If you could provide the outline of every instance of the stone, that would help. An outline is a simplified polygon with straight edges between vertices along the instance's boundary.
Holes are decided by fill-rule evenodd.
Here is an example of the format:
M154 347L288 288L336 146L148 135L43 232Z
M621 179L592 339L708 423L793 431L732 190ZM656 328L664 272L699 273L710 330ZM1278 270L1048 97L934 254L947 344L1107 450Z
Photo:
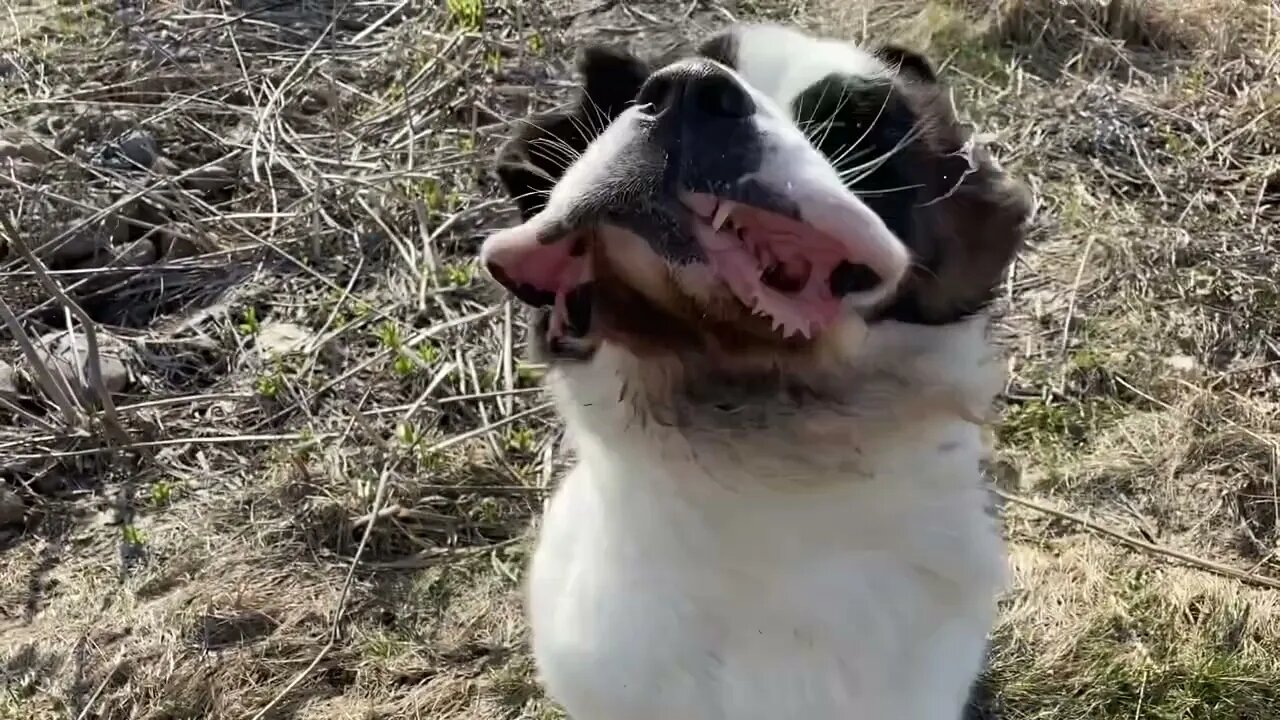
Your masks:
M121 245L110 245L101 252L76 264L73 269L85 270L110 267L115 268L124 268L148 265L154 263L158 257L156 245L148 238L143 238L138 240Z
M312 333L304 327L291 323L280 321L271 321L261 326L257 334L256 345L260 355L266 360L275 357L282 357L304 350L313 337Z
M34 139L18 140L0 140L0 158L11 159L20 159L31 163L42 164L49 162L53 157L53 153L47 148Z
M26 507L21 497L14 490L0 485L0 526L18 525L24 522Z
M61 374L72 389L87 404L96 405L99 399L89 379L89 355L87 338L80 330L68 331L57 331L41 336L35 344L39 355L52 374ZM129 384L129 375L126 360L129 356L128 348L121 340L99 329L97 335L99 354L98 366L104 388L113 395L123 392Z
M113 213L75 229L83 221L75 221L61 226L41 243L39 248L35 249L35 253L43 262L57 269L83 264L88 259L106 254L113 244L119 244L127 241L130 229L128 219L119 213ZM68 235L53 245L46 245L47 242L64 234Z
M159 150L155 140L150 133L140 130L135 130L122 137L117 143L117 147L121 155L130 162L139 167L146 168L152 167L159 156Z
M14 157L12 158L0 158L0 176L24 183L31 183L37 180L41 174L40 166L21 158Z
M173 224L162 229L157 240L157 244L160 256L165 258L174 260L197 256L204 252L202 247L193 236L193 230L188 226Z
M81 155L97 166L119 171L136 171L140 169L152 169L160 155L155 138L148 132L137 128L114 132L124 125L125 121L113 115L103 117L95 118L88 124L89 130L85 132L91 137L96 134L92 131L99 125L104 131L100 137L112 138L85 149Z
M101 272L87 273L77 277L82 283L76 290L81 293L92 293L124 280L136 272L139 267L153 264L158 258L157 246L148 236L140 239L120 245L113 245L73 267L78 270L101 270Z
M0 361L0 398L8 400L12 402L16 401L20 398L20 394L17 382L18 379L17 370L14 366L6 362Z
M238 167L234 169L220 164L214 164L207 167L193 172L184 178L182 182L187 187L193 190L205 192L220 192L232 189L239 183Z
M0 79L18 76L22 71L22 67L16 56L11 56L8 52L0 56Z

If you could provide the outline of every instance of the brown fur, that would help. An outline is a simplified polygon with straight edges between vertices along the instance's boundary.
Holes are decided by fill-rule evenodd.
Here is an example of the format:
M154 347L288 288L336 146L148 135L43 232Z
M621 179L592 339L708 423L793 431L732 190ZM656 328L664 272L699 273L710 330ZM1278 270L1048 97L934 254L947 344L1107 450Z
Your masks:
M948 88L940 83L901 75L895 82L895 89L920 119L919 135L912 152L916 161L926 167L935 200L916 209L916 219L920 226L918 242L929 243L928 248L913 248L918 255L932 259L927 265L916 265L898 289L898 298L911 298L921 321L931 322L980 309L1024 240L1025 222L1031 213L1031 197L1024 187L1002 172L986 148L973 142L971 131L956 118Z

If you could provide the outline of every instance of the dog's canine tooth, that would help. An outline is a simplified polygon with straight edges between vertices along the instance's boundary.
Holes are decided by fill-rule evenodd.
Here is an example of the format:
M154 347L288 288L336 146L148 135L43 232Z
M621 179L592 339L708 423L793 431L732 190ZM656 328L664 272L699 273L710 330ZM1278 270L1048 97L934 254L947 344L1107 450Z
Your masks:
M711 227L718 232L729 218L732 212L736 208L735 204L727 200L722 200L718 205L712 218Z

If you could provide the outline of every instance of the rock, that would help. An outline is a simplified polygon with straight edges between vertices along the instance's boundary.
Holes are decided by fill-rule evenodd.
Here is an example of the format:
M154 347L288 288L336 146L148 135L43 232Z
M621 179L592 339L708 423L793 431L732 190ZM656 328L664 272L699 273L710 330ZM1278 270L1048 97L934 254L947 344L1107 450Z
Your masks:
M183 225L174 224L166 227L160 232L157 244L160 256L169 259L179 259L197 256L204 252L203 247L194 239L192 229Z
M38 179L42 172L38 165L20 158L13 158L0 158L0 176L13 179L23 183L31 183Z
M21 140L23 141L5 140L0 140L0 158L9 159L20 159L31 163L42 164L49 162L53 157L53 153L47 148L33 139Z
M26 507L22 499L16 492L9 488L0 486L0 526L18 525L24 522Z
M205 192L219 192L229 190L235 187L239 182L238 168L234 169L220 164L214 164L206 168L193 172L183 179L183 184L190 189Z
M117 268L137 267L154 263L158 256L156 245L149 238L144 238L121 245L111 245L95 255L76 264L73 269L85 270L110 267Z
M16 76L22 72L22 67L16 56L11 56L7 53L0 55L0 79Z
M88 404L97 404L98 398L89 379L89 362L88 343L84 333L77 331L56 331L43 336L35 343L38 353L52 374L61 374L69 386ZM129 354L128 349L121 340L98 329L97 335L99 354L99 370L104 388L113 395L122 392L128 387L129 375L125 361Z
M154 138L150 133L140 129L128 129L121 133L113 132L126 123L115 115L95 119L88 124L89 130L84 132L91 137L97 133L92 132L99 126L105 131L99 137L115 138L86 149L81 155L97 166L120 171L135 171L141 169L151 169L159 157L159 148Z
M0 361L0 398L8 400L12 402L20 398L20 394L17 383L17 371L14 366L6 362Z
M35 249L35 253L43 262L57 269L85 263L86 258L93 258L105 255L112 245L127 242L130 226L126 217L118 213L114 213L73 230L81 221L70 222L60 227ZM47 242L64 234L68 235L53 245L45 246Z
M309 341L313 339L313 334L307 329L292 323L277 321L271 321L261 326L257 334L256 347L264 360L274 357L282 357L305 349Z
M119 153L136 166L144 168L149 168L153 166L159 154L158 146L151 134L141 130L136 130L127 134L117 142L117 146Z
M92 293L119 282L136 273L139 267L153 264L158 258L157 246L148 236L122 245L114 245L95 255L77 264L73 269L84 270L100 270L100 272L88 273L77 277L84 282L76 291L83 293Z

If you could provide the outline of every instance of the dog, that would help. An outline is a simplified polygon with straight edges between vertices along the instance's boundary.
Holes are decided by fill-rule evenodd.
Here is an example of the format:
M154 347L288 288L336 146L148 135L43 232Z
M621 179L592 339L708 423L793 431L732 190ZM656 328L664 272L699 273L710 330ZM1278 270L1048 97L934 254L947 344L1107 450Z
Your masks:
M1023 244L1031 198L960 121L932 62L901 46L864 47L778 25L741 24L657 61L605 46L588 47L580 57L581 92L568 106L528 118L499 151L495 175L520 212L520 224L491 233L480 246L481 263L500 287L528 308L531 356L548 365L547 381L577 458L548 503L527 573L526 604L538 680L574 720L958 720L982 667L1006 566L1004 545L980 475L981 425L1003 383L1004 369L987 317L1006 268Z

